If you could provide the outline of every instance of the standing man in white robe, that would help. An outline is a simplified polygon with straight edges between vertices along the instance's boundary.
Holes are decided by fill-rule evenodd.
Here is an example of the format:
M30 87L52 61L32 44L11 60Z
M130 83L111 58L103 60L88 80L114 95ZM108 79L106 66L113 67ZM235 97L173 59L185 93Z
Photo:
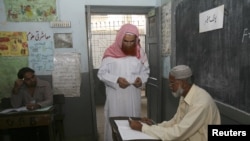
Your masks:
M137 27L131 24L126 24L121 27L116 36L116 40L104 53L103 59L97 75L99 79L105 83L106 91L106 100L104 110L105 122L104 137L104 141L112 141L112 136L111 127L109 121L109 117L120 116L136 117L140 117L141 111L141 88L147 81L150 72L147 57L144 51L140 45L139 32Z

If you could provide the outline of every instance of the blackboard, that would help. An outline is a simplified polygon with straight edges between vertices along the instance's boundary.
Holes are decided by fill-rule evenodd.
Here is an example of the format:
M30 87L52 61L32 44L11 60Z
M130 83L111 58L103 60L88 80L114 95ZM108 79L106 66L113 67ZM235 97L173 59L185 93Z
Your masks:
M187 64L192 68L194 75L194 82L208 91L214 99L244 111L250 114L250 0L182 0L176 8L176 12L175 16L176 20L176 64ZM199 33L199 13L212 9L222 5L224 5L224 19L223 28L207 32Z

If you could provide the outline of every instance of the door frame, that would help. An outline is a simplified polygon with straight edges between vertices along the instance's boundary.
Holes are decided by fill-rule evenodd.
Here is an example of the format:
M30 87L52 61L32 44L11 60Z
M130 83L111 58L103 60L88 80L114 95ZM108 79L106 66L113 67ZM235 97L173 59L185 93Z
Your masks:
M150 51L146 54L148 54L150 73L148 81L146 87L146 91L148 107L148 117L156 121L157 122L161 122L163 117L162 110L163 109L162 104L162 94L162 64L161 53L162 45L161 34L162 36L161 23L161 9L160 7L156 7L151 9L148 13L147 22L147 47L148 47L147 51Z

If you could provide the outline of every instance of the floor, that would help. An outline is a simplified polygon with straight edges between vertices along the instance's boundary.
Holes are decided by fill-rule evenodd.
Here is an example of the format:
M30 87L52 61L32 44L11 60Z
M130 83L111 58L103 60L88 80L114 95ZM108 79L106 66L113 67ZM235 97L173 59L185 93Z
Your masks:
M103 140L104 138L104 124L103 120L104 118L103 109L103 105L97 105L96 108L97 125L98 135L99 141L105 141ZM147 117L147 100L145 95L145 91L142 91L141 104L142 111L141 113L141 117Z

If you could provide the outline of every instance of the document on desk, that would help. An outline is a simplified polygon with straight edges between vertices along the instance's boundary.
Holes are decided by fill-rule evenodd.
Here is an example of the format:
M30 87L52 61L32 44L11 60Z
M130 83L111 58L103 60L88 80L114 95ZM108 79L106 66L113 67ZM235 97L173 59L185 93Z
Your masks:
M128 120L115 120L115 122L117 126L122 139L122 140L126 141L127 140L144 139L157 139L157 138L150 136L142 132L131 129L131 126L130 128Z
M52 106L48 106L46 107L41 108L39 109L34 110L36 111L45 111L49 110Z
M25 107L27 106L22 106L24 107L14 108L9 108L2 111L0 113L4 114L5 113L16 112L27 111L29 110Z
M1 114L9 113L14 112L21 112L30 111L25 107L27 106L21 106L23 107L15 108L9 108L2 111L0 113ZM52 106L48 106L46 107L34 110L35 111L45 111L49 110Z

